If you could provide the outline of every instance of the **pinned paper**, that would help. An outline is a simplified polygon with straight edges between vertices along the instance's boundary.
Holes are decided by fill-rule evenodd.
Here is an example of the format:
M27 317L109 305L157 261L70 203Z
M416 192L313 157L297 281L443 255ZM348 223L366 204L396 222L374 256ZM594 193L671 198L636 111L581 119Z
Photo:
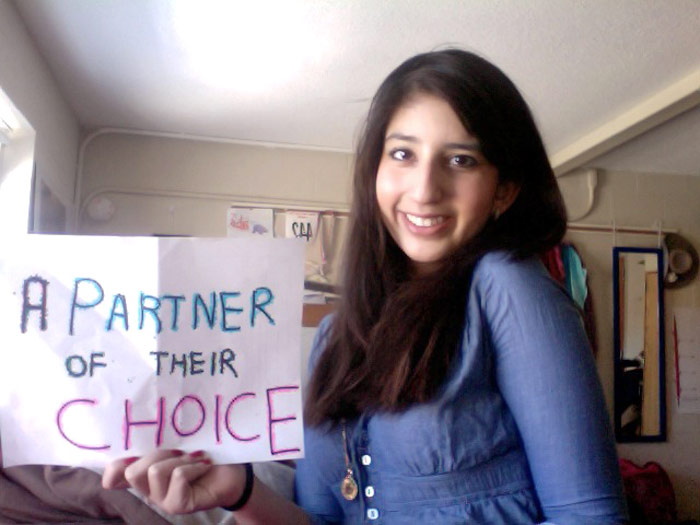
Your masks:
M300 356L304 245L298 241L255 239L131 238L39 235L5 241L0 260L0 428L4 465L53 464L100 467L113 458L140 455L158 448L177 448L187 451L206 450L217 463L297 458L303 456Z
M676 375L676 390L679 413L691 413L700 414L700 308L676 308L674 312L674 332Z
M251 236L270 237L274 237L274 215L272 209L261 208L257 209L253 208L232 208L227 209L227 235L230 237L246 237Z
M297 211L288 210L285 214L285 237L290 238L298 238L304 240L310 244L318 233L319 223L319 212Z

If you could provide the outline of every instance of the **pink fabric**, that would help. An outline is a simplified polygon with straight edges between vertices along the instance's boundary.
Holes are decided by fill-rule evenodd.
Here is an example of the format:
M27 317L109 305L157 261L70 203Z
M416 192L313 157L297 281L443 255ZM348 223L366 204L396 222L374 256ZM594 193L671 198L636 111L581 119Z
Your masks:
M558 282L563 284L565 280L565 272L563 262L561 256L561 249L559 244L541 255L541 259L550 274Z

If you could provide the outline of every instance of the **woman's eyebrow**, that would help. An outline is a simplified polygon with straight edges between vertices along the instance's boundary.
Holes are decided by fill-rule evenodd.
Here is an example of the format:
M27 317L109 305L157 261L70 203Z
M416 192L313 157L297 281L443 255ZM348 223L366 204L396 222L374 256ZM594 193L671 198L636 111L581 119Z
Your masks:
M448 143L443 146L453 149L464 149L477 151L481 151L481 145L477 142L456 142L452 143ZM415 143L420 141L417 137L397 132L394 132L389 134L385 137L385 141L392 140L401 140Z
M472 142L468 143L451 143L445 144L445 147L452 149L464 149L479 152L482 150L481 145L477 142Z
M391 133L385 137L385 141L392 140L390 139L401 140L411 142L418 142L418 140L415 136L407 135L400 133L396 132L392 132L394 133Z

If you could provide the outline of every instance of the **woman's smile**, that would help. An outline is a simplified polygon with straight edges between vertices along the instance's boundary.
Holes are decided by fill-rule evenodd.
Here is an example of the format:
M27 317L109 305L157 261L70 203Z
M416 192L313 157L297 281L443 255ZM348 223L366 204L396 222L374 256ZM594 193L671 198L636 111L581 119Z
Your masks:
M435 235L440 235L444 234L451 223L450 218L445 215L423 215L413 214L406 212L399 212L399 216L406 222L405 227L410 231L416 235L430 236Z

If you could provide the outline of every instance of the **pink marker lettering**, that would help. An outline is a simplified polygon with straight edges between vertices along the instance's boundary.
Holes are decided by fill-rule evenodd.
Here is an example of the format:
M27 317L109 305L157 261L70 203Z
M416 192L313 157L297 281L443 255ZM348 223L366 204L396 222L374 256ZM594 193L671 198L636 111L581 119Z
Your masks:
M279 387L270 388L266 390L268 406L268 428L270 451L271 455L276 455L294 452L299 452L300 448L276 449L274 431L273 425L286 423L297 419L295 415L291 415L283 417L274 417L273 412L274 412L273 408L272 395L281 392L298 390L299 386L281 386Z
M221 404L222 396L216 393L215 398L215 409L214 426L215 438L217 444L221 444L220 424L220 420Z
M132 404L130 400L126 399L125 402L125 412L123 428L124 442L124 450L129 450L131 446L131 426L144 426L157 425L157 429L155 437L155 443L157 448L162 444L163 438L165 403L165 397L160 397L158 401L158 412L155 420L134 421L132 418Z
M235 397L229 404L226 410L225 415L225 422L226 428L230 435L235 439L239 441L253 441L259 439L260 435L256 434L255 436L249 437L243 437L238 435L231 429L229 420L230 418L230 413L234 405L241 400L247 397L256 397L255 393L249 392L244 392Z
M197 397L193 395L186 395L180 399L173 410L171 421L173 428L178 435L186 437L195 434L204 425L206 417L206 410L203 402ZM200 414L200 420L193 430L188 431L184 431L179 428L177 421L177 414L180 408L187 401L194 402L199 406Z
M64 431L62 420L64 412L71 406L75 404L81 404L96 405L98 400L90 399L74 399L63 404L57 414L56 421L58 429L62 437L75 446L82 449L91 450L106 450L112 447L109 445L92 446L79 443L69 438Z

